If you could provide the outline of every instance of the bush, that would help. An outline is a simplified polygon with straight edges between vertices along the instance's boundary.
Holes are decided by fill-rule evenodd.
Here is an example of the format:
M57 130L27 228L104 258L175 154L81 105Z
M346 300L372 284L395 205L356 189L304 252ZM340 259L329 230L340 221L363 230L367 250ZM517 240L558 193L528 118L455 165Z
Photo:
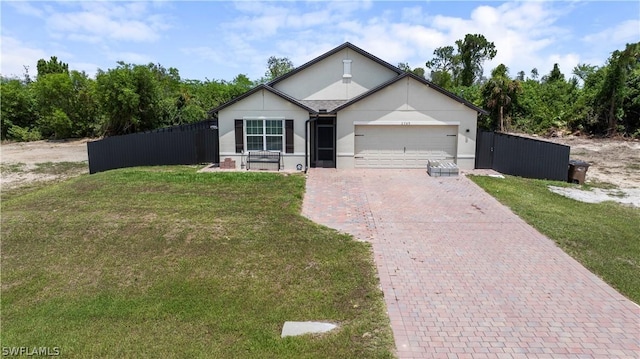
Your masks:
M38 129L32 129L20 127L21 126L12 125L8 131L8 138L19 142L36 141L42 139L42 136Z
M73 128L73 125L66 113L59 109L54 109L53 113L49 115L43 116L38 122L40 128L44 135L48 137L52 137L56 139L62 139L71 137Z

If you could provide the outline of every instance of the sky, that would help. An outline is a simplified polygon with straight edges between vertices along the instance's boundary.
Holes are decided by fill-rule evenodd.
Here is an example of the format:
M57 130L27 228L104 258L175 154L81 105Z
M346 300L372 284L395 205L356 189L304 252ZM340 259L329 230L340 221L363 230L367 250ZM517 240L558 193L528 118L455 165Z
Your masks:
M514 78L519 70L528 74L536 67L540 75L548 74L556 62L568 78L576 64L604 65L613 50L623 49L627 43L640 41L640 1L344 1L108 1L2 1L0 5L0 75L22 77L27 66L30 76L35 77L37 60L55 56L75 70L94 76L98 69L105 70L116 67L118 61L135 64L159 63L166 68L176 67L183 79L232 81L238 74L244 74L254 81L264 76L269 56L288 57L297 67L347 41L392 64L407 63L412 67L424 67L436 48L452 45L467 34L482 34L497 47L497 56L484 64L485 76L500 63L505 64Z

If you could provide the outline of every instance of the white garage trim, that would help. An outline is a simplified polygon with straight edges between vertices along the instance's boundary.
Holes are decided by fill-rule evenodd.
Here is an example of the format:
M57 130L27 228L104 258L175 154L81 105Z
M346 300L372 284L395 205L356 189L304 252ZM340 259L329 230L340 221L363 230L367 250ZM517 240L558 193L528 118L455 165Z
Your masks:
M399 125L396 121L395 125L382 125L378 126L371 124L355 126L354 139L355 152L354 157L355 167L370 168L426 168L428 160L442 160L455 162L457 153L458 125L434 125L421 126Z
M450 122L432 121L377 121L373 122L369 121L355 121L352 123L356 126L459 126L461 122L455 121Z

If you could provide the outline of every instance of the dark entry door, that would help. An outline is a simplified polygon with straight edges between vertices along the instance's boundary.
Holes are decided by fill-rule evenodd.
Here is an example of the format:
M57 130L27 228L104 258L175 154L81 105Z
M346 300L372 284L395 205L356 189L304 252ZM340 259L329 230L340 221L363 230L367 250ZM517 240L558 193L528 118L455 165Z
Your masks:
M318 119L316 122L315 141L315 163L316 167L331 168L336 168L335 139L335 118L331 119Z
M478 131L477 135L476 144L476 158L475 169L493 169L494 138L494 132L482 131Z

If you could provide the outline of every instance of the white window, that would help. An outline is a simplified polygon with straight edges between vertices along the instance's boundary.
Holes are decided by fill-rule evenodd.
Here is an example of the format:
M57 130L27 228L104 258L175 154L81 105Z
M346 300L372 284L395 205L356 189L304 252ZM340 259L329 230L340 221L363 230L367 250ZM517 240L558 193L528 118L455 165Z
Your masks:
M262 150L273 151L283 151L284 139L284 121L279 119L249 119L245 121L246 137L246 151L258 151Z

